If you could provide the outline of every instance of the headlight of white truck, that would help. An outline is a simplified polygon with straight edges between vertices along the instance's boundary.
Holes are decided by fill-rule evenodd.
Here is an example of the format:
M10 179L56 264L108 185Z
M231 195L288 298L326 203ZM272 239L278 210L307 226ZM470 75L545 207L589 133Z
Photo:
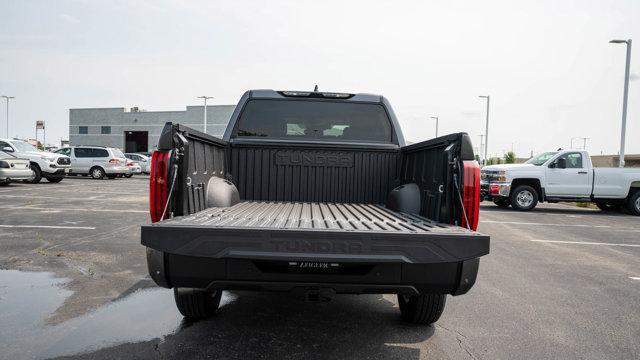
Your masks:
M482 171L481 178L483 181L490 182L505 182L507 181L506 176L506 171L502 170L484 170L486 171Z
M45 155L38 155L44 160L50 162L54 162L56 158L55 156Z

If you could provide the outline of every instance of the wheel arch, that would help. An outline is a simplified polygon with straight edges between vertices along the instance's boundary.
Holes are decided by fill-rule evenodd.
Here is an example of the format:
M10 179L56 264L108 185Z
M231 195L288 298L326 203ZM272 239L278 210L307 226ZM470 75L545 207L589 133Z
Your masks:
M522 185L526 185L530 186L536 190L538 197L538 201L540 202L544 201L544 189L542 188L540 179L536 178L517 178L512 181L511 186L510 193L510 198L513 192L518 186Z

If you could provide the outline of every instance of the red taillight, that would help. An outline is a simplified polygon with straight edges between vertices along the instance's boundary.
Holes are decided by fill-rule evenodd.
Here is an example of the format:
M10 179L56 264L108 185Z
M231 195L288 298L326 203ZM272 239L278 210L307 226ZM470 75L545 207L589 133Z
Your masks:
M130 163L126 164L126 166L136 166L136 164L134 163Z
M467 227L467 221L468 219L469 228L475 231L477 228L479 219L480 189L480 167L477 161L464 161L463 190L463 204L466 214L466 218L462 214L462 226Z
M112 160L111 158L108 162L111 164L118 163L120 162L119 159L118 159L113 158Z
M169 166L170 152L155 151L152 156L150 178L150 213L152 222L163 220L163 212L167 203L168 170Z

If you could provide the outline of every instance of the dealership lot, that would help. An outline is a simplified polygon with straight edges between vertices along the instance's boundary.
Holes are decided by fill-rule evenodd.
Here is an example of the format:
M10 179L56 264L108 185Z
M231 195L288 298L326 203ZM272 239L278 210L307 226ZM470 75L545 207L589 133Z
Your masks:
M530 213L520 213L483 203L479 231L492 236L491 254L482 260L477 284L466 297L449 297L445 313L435 327L412 327L400 321L395 296L338 296L329 303L303 303L286 295L254 293L225 293L220 313L211 320L195 323L183 322L174 306L171 291L155 288L147 276L143 247L139 245L139 225L149 221L147 195L148 177L97 181L86 178L68 178L58 184L16 184L0 188L0 264L0 286L0 303L2 307L0 345L13 358L72 356L80 358L337 358L488 358L640 358L640 221L638 217L560 205L544 204Z

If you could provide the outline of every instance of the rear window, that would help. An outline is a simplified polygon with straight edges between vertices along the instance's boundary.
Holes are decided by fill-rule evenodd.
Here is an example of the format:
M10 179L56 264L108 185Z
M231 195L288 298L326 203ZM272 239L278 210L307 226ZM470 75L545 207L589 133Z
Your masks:
M269 100L251 100L246 105L239 119L233 137L265 138L334 141L341 141L392 142L392 129L390 121L382 105L374 104L323 101Z
M120 158L125 158L125 156L122 152L121 150L117 149L111 149L114 156Z

